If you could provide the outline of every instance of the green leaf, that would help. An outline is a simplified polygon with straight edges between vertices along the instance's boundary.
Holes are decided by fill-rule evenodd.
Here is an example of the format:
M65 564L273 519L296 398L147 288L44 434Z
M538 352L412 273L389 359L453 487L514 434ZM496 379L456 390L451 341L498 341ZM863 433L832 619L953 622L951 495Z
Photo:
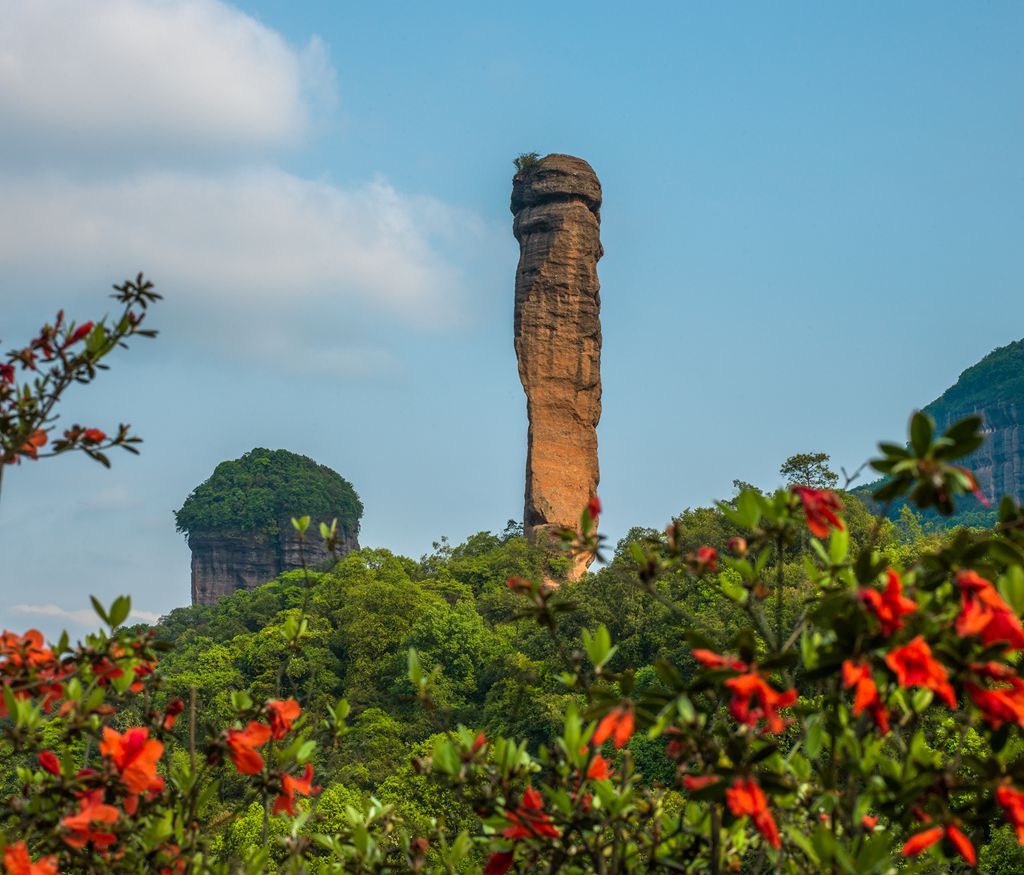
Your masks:
M90 599L93 608L103 622L108 625L111 625L109 617L105 609L95 596L90 595Z
M934 430L934 422L929 416L921 411L916 411L912 418L910 425L910 434L912 447L918 457L926 456L930 447Z
M131 601L130 596L124 595L116 598L111 607L109 613L109 624L113 629L123 624L130 614L131 608Z
M998 588L1000 592L1018 615L1024 613L1024 568L1015 564L1008 566L1006 573L998 580Z

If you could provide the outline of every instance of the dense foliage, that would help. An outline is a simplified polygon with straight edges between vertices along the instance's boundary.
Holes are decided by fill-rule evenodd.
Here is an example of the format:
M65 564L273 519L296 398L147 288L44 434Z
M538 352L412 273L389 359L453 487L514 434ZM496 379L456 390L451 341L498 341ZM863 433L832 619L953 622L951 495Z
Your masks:
M196 488L175 515L178 530L187 534L223 531L253 531L274 534L295 514L303 514L329 521L336 518L341 529L348 535L357 534L363 506L352 485L333 470L306 457L283 450L256 448L237 459L220 463L210 478Z
M994 350L978 362L962 372L956 383L924 409L940 423L984 406L1024 402L1024 338Z

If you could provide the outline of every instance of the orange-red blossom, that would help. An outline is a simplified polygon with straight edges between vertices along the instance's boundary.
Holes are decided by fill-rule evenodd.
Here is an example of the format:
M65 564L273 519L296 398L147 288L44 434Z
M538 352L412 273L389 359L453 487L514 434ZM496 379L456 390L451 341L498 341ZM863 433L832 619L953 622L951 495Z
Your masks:
M85 795L80 799L78 812L62 819L61 824L67 832L63 837L64 842L72 848L81 849L91 842L95 849L102 851L116 842L116 835L96 825L114 824L120 816L117 808L102 802L104 791L100 788Z
M528 786L524 791L520 805L514 811L510 811L507 816L510 825L503 830L503 834L506 838L513 839L535 837L545 837L556 838L560 835L558 829L552 824L550 816L543 809L543 799L539 792Z
M256 749L267 743L271 739L272 731L269 726L252 720L244 729L229 729L227 735L227 743L229 750L229 754L237 770L242 774L257 774L263 769L264 763L263 757Z
M619 705L602 718L593 736L593 743L600 746L611 736L616 748L623 748L634 732L634 717L631 705Z
M907 644L890 652L885 658L886 665L896 674L899 685L905 687L919 687L931 690L953 710L957 707L955 692L949 683L946 669L932 656L930 647L922 636L917 636Z
M266 707L268 712L273 739L282 740L291 729L293 722L301 715L301 707L295 699L273 700L267 702Z
M890 728L888 709L883 704L869 664L864 661L845 660L842 667L843 683L846 688L855 688L855 697L853 711L854 715L858 716L865 710L869 710L876 724L883 734L888 733Z
M993 688L983 687L969 680L964 683L964 690L981 712L986 721L995 729L999 729L1005 722L1024 727L1024 680L1019 679L1011 667L997 662L970 665L972 672L980 678L994 679L1000 686Z
M1006 783L997 788L995 796L997 803L1001 806L1008 821L1015 831L1020 844L1024 845L1024 792L1018 791Z
M4 852L3 858L6 875L59 875L57 867L57 856L44 857L32 863L26 844L23 840L15 844L8 845Z
M957 633L962 636L977 635L985 645L1004 643L1012 649L1024 649L1024 630L1019 619L989 581L969 570L957 572L956 582L961 591L962 609L955 626Z
M932 827L909 838L902 849L902 855L906 857L918 855L944 838L948 839L955 849L972 867L976 865L977 857L975 849L969 838L955 825L949 825Z
M880 622L883 634L890 635L902 628L904 624L901 616L917 611L917 605L913 600L902 595L902 582L897 572L891 568L887 570L887 584L882 592L872 588L860 589L859 596Z
M122 782L133 795L148 792L158 792L164 788L164 780L156 773L156 767L164 751L164 745L158 740L149 738L149 730L145 728L130 728L123 735L108 726L103 728L103 738L99 746L101 754L112 762L117 770Z
M812 534L819 538L824 538L828 536L830 528L835 528L841 530L845 528L843 521L837 514L844 508L835 493L829 490L819 490L802 486L792 486L791 491L798 496L803 506L807 525Z
M275 815L285 810L290 816L295 816L295 794L299 793L307 796L319 791L320 787L312 785L313 773L312 766L307 763L303 778L298 778L285 774L282 779L282 791L275 800L272 811Z
M758 784L751 778L738 778L726 791L726 802L730 812L736 817L750 816L756 828L772 848L778 849L782 844L775 820L768 807L766 796Z
M738 722L755 728L761 719L765 720L767 731L777 733L785 730L786 722L779 714L779 709L796 703L797 693L795 689L790 689L781 693L776 691L759 672L750 672L726 680L724 685L732 692L732 698L729 704L729 711Z

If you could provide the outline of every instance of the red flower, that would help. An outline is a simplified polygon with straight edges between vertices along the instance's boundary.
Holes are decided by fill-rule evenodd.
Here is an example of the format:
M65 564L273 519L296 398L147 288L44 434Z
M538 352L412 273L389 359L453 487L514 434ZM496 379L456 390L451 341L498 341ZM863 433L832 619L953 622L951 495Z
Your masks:
M245 729L229 729L227 735L227 742L230 752L230 756L237 770L243 774L257 774L263 769L264 763L263 756L255 749L262 746L271 738L272 732L270 727L252 720Z
M889 713L882 702L869 665L865 662L855 662L847 659L843 664L842 669L844 686L848 688L855 687L856 691L853 710L854 716L860 715L865 709L869 709L874 720L879 729L885 734L889 732Z
M596 523L602 511L602 507L599 499L596 495L591 498L587 505L587 512L591 520Z
M960 636L978 635L985 645L1004 643L1014 649L1024 648L1024 630L1019 619L988 580L982 578L973 571L959 571L956 576L956 581L961 590L962 610L954 626Z
M165 710L164 718L162 722L163 728L168 731L173 728L178 717L184 711L184 701L180 698L175 698L169 702Z
M764 719L767 725L767 731L774 733L782 731L787 723L779 716L778 709L792 705L797 700L797 692L793 689L780 693L773 689L760 673L753 672L725 680L725 686L731 690L733 695L729 705L729 711L738 722L755 728L760 720Z
M275 700L268 701L266 707L269 714L270 725L273 738L277 740L283 739L291 729L293 722L301 715L301 707L295 699Z
M860 589L859 596L880 621L883 634L890 635L904 626L901 616L917 611L917 605L913 600L902 595L902 582L897 572L890 568L887 572L887 584L883 592L870 588Z
M713 548L709 546L701 546L697 551L694 559L695 569L697 574L710 573L716 572L718 568L718 558L717 551Z
M983 676L996 677L1002 682L1002 686L992 689L982 687L968 681L964 685L964 689L993 729L997 729L1005 723L1011 723L1024 727L1024 681L1010 673L1001 672L994 674L986 670L987 666L972 665L972 669ZM999 666L1000 670L1007 667Z
M741 672L748 670L748 666L740 660L731 657L719 655L709 650L703 649L696 649L692 651L693 657L704 666L711 669L726 668Z
M307 763L304 776L300 779L287 774L282 777L282 791L275 801L273 807L273 814L277 814L285 810L290 816L295 816L294 798L296 793L308 796L320 790L320 786L312 787L313 770L311 764Z
M164 745L156 739L150 739L148 729L144 728L132 728L122 735L110 727L103 727L103 739L99 746L101 754L111 760L119 773L122 782L132 794L148 792L157 792L163 789L164 781L156 772L156 766L164 751Z
M45 445L48 441L48 437L45 431L41 429L36 429L21 448L21 454L36 460L38 457L38 449Z
M619 705L602 718L593 736L593 744L602 745L608 738L612 736L615 748L623 748L634 732L634 718L632 706Z
M489 858L484 871L484 875L505 875L511 868L514 862L515 850L496 852Z
M587 777L596 780L604 780L610 777L613 773L609 766L608 762L598 753L591 762L587 770Z
M59 875L57 867L57 856L50 856L42 858L33 863L30 858L25 841L21 841L16 844L8 845L4 852L4 865L7 875Z
M93 329L94 323L90 321L78 327L68 338L66 345L70 345L83 339L89 335Z
M930 648L922 636L918 636L907 644L890 652L885 658L886 663L896 675L899 685L905 687L919 687L933 691L951 708L957 708L956 697L952 687L949 683L946 669L932 657Z
M798 496L803 505L808 529L818 538L828 537L830 526L840 530L845 528L843 521L837 516L837 512L842 511L842 505L835 493L829 490L819 490L801 486L793 486L790 490Z
M91 842L94 848L102 851L116 842L116 834L96 828L95 824L113 824L119 819L119 813L116 808L102 802L103 790L99 788L80 799L78 812L61 820L61 824L69 833L63 836L64 843L73 848L81 849Z
M750 778L738 778L726 791L726 802L731 813L737 817L750 816L756 828L770 845L777 849L781 846L781 840L776 823L767 805L765 794L756 782Z
M520 806L513 812L508 813L509 826L503 830L503 834L506 838L514 839L538 836L557 838L559 833L552 823L549 815L543 811L543 799L540 794L531 787L527 787L523 794Z
M718 783L720 779L718 776L711 775L705 776L688 776L683 777L683 784L685 789L689 791L697 791L711 785Z
M864 815L861 819L861 825L866 829L873 830L877 826L878 820L878 816Z
M475 739L472 746L471 751L474 754L478 753L487 743L487 739L484 733L480 732Z
M49 751L43 751L37 756L41 767L48 772L54 775L61 775L61 765L59 760L56 755Z
M95 443L101 443L106 440L107 436L102 430L95 428L87 428L82 432L82 436L86 442Z
M915 835L906 841L902 850L902 855L907 857L919 854L936 843L944 837L949 840L959 854L973 867L976 863L976 853L973 845L968 837L955 826L950 824L944 827L933 827Z
M1015 789L1003 783L996 791L995 797L997 802L1004 810L1005 815L1009 823L1015 830L1019 843L1024 845L1024 793Z
M15 378L15 370L12 364L0 363L0 381L9 383L13 383Z

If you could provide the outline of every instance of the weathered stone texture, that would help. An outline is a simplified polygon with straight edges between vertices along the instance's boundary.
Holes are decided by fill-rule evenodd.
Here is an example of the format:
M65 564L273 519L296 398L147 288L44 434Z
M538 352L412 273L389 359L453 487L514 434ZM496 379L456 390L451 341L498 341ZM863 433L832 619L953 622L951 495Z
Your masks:
M1013 401L1001 401L992 403L968 403L950 409L937 418L937 427L940 432L959 420L972 415L980 415L984 423L985 443L963 463L974 473L984 494L997 503L1002 496L1007 495L1020 499L1024 494L1024 407Z
M282 573L302 566L298 539L289 520L280 522L280 535L249 532L190 533L188 540L191 553L192 604L214 604L221 598L243 588L252 589L264 584ZM307 567L315 568L332 559L318 533L313 533L302 546ZM356 535L349 535L339 541L338 555L359 549Z
M596 427L601 417L600 355L601 351L600 301L597 263L604 253L599 237L602 188L589 163L571 156L552 154L514 176L511 209L515 217L513 229L521 251L515 286L515 344L521 381L527 396L529 423L524 522L526 533L534 542L542 542L561 527L577 527L582 509L595 494L599 480ZM593 557L580 557L570 575L575 579L587 568Z

